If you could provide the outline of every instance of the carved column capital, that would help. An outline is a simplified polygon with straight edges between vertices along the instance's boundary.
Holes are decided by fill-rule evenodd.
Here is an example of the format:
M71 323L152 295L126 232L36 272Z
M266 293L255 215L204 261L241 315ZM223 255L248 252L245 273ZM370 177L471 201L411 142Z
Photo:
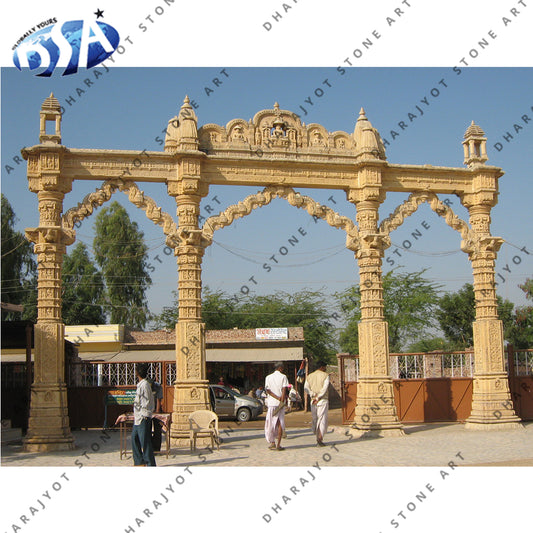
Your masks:
M62 176L61 172L64 156L68 149L62 145L46 144L48 145L40 145L21 150L22 157L28 161L27 173L30 191L37 193L44 191L56 191L65 194L72 190L72 179Z
M209 193L209 184L202 180L201 173L202 161L205 157L204 152L198 152L198 155L185 155L177 156L177 171L176 178L167 181L167 187L169 195L179 198L181 196L188 196L199 197L198 202Z
M27 239L31 242L35 244L35 252L38 254L41 248L45 249L50 245L67 247L75 242L75 230L66 230L56 227L39 227L37 228L26 228L25 233Z
M490 236L486 236L473 240L461 241L461 250L468 253L470 259L486 259L495 260L497 256L497 253L505 241L503 238Z
M351 203L356 205L365 202L375 202L379 206L385 199L386 193L381 188L381 184L374 184L372 185L367 185L361 188L351 188L346 191L347 200Z
M382 258L386 249L391 246L391 241L388 235L373 233L368 233L360 236L360 246L356 254L357 259L368 257L377 257Z
M498 194L497 190L481 190L475 192L467 193L463 193L459 195L461 202L469 211L473 208L480 208L484 210L488 209L488 211L497 204L497 200Z

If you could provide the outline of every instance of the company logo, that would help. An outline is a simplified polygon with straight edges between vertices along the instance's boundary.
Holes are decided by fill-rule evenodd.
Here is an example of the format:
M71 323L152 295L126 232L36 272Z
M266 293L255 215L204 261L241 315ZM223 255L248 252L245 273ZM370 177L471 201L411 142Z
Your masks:
M117 49L120 39L117 30L108 24L94 20L76 20L74 21L58 22L37 31L32 30L15 48L13 56L13 61L17 69L28 68L32 71L39 69L34 75L44 77L50 77L56 68L65 68L62 74L63 76L76 73L79 68L91 68L106 60Z

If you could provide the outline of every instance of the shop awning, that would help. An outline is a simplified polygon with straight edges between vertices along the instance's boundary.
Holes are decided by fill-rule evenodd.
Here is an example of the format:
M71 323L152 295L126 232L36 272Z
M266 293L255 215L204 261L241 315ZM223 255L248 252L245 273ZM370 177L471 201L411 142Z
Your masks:
M207 349L206 354L207 362L236 362L269 363L279 361L290 361L303 359L303 347L280 347L278 348L247 348L243 349L227 348L228 349L221 348Z
M279 361L295 361L303 359L303 347L270 347L268 348L215 348L206 350L206 356L207 362L238 362L267 363ZM146 362L175 361L175 349L166 349L164 350L130 350L118 352L82 352L78 355L84 361L107 362ZM25 362L25 354L16 354L2 355L2 362Z

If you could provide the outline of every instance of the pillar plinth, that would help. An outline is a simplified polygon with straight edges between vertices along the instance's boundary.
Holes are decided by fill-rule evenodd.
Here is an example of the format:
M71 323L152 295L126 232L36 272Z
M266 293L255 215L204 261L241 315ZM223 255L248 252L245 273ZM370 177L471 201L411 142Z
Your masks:
M174 384L174 394L173 413L171 431L171 445L180 447L189 445L189 424L188 417L193 411L210 409L209 390L209 384L205 374L205 324L199 322L180 320L176 326L176 353L177 369L176 380Z
M491 319L477 320L473 323L475 370L473 388L472 409L470 417L466 421L465 427L474 430L514 429L523 428L520 419L515 413L508 383L508 376L504 369L503 326L501 320Z
M357 401L352 429L351 433L355 436L366 437L389 436L400 436L404 435L401 423L398 418L395 404L392 379L389 373L388 356L388 324L383 321L370 320L360 323L358 328L359 334L360 365L359 370L359 379L357 389Z

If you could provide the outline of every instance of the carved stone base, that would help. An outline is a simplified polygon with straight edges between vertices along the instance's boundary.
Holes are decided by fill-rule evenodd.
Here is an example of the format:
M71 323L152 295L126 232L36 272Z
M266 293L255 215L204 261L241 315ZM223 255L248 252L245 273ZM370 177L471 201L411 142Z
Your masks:
M357 401L354 418L354 423L351 430L349 430L352 435L359 437L375 437L404 436L403 426L398 418L394 400L392 379L386 375L381 377L360 377L357 390Z
M508 384L508 377L504 370L504 346L503 325L501 321L496 319L481 319L473 322L473 330L475 369L473 385L472 411L464 426L469 429L495 430L504 429L517 429L523 427L515 413Z
M400 436L404 435L401 423L398 418L394 399L392 379L389 375L388 360L388 324L382 320L363 320L358 324L360 353L360 375L357 388L357 401L352 429L354 436L363 437L390 436Z
M523 426L519 417L515 413L508 385L507 375L504 373L494 374L477 375L474 377L473 388L472 410L470 417L466 420L465 427L468 429L479 430L495 430L522 429Z
M207 379L191 381L176 382L174 389L174 400L171 431L170 430L171 445L174 447L189 447L189 415L193 412L199 410L210 410L209 392L208 387L209 383ZM211 441L201 437L197 439L197 447L204 447Z
M41 383L32 385L31 392L31 404L29 422L27 435L23 441L25 451L39 452L72 450L76 447L70 429L67 404L67 390L64 383Z

